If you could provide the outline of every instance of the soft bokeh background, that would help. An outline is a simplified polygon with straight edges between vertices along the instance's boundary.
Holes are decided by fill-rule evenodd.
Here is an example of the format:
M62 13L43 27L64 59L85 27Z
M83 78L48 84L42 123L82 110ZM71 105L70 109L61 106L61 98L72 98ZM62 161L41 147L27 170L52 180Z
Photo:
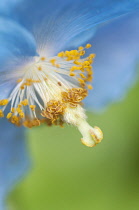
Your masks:
M105 112L99 115L88 113L89 121L92 125L97 125L102 128L105 137L102 143L94 148L88 148L82 145L79 140L80 136L79 132L73 127L67 125L64 129L58 127L48 128L44 126L39 128L33 129L29 131L29 145L34 163L32 170L26 178L16 188L11 194L8 201L9 203L10 210L84 210L106 210L110 209L115 210L138 210L139 208L139 84L137 84L129 93L125 100L119 103L113 105Z

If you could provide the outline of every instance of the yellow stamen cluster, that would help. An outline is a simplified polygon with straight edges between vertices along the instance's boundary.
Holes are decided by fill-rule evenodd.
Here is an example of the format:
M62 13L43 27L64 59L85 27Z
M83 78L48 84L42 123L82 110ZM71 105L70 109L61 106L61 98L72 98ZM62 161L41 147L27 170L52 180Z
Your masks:
M52 100L47 103L47 107L46 110L41 113L42 116L46 118L46 121L42 121L42 119L35 118L31 120L30 119L26 119L25 113L23 111L22 106L29 106L32 111L35 111L36 105L29 105L28 101L29 100L25 99L18 104L17 108L12 107L10 112L7 114L6 118L10 120L9 121L17 126L21 126L22 124L26 127L30 127L29 128L36 126L39 126L41 123L46 122L50 125L51 124L56 124L55 120L56 122L57 120L57 124L62 125L63 123L62 118L61 118L67 106L69 106L73 108L77 107L77 106L87 95L87 90L82 88L73 88L71 89L70 89L66 92L62 92L61 95L62 98L61 101ZM3 111L1 109L0 112L0 117L4 117ZM4 104L4 102L0 104Z
M63 115L65 111L68 106L72 108L78 107L77 106L87 95L87 90L80 88L71 88L73 89L69 89L67 92L63 92L61 93L62 97L62 100L60 101L52 100L47 103L47 107L45 111L43 111L41 115L46 118L49 119L52 123L53 124L56 120L60 119L62 122L62 115Z
M91 85L88 86L86 83L88 82L92 82L92 68L91 64L93 63L93 59L95 58L95 54L91 54L87 57L86 58L82 58L85 54L86 53L85 48L87 49L91 47L91 44L88 44L84 47L80 46L78 49L79 50L63 51L59 53L58 52L58 57L59 57L66 60L67 61L72 61L74 65L70 68L70 70L69 75L73 77L77 75L78 75L78 81L83 88L85 87L89 89L92 89Z
M57 120L60 116L62 116L66 107L62 102L54 100L52 100L47 103L47 107L45 111L42 112L42 116L47 118L51 120L52 122L52 123Z
M60 52L57 56L48 58L44 57L35 58L33 63L30 63L23 67L16 76L20 76L22 78L16 77L15 83L16 81L18 83L11 92L8 98L0 100L0 118L4 118L4 112L7 106L11 106L9 112L6 117L10 122L17 126L24 126L28 128L31 128L35 126L39 126L41 124L47 124L48 126L55 125L63 126L64 123L67 123L76 126L82 135L81 141L85 145L90 147L94 146L102 140L103 136L102 131L97 127L92 127L87 123L85 111L82 107L82 101L88 94L87 89L92 89L92 84L91 86L93 72L92 71L92 65L95 54L91 54L85 58L86 50L90 48L92 44L87 44L85 47L81 46L77 50L73 50Z
M61 127L63 127L64 122L62 120L59 116L57 119L55 119L52 123L52 119L45 118L41 119L35 118L31 120L30 119L26 119L23 123L23 126L28 128L37 127L35 126L40 126L42 124L46 124L47 126L58 125Z
M15 116L11 116L10 121L11 123L17 126L21 126L20 119L20 117L13 115Z
M26 119L23 123L24 127L30 128L38 126L40 126L40 122L42 122L40 120L35 118L36 119L29 120L31 119Z
M77 107L77 105L81 103L81 102L87 95L87 90L82 88L74 88L70 89L66 92L62 92L61 95L61 101L53 100L51 100L47 103L46 110L42 111L41 115L46 119L38 118L30 119L26 116L25 115L22 109L22 106L29 106L32 111L35 111L36 106L34 105L29 105L28 101L29 100L25 99L18 104L18 106L16 109L13 107L11 108L11 112L7 114L7 119L9 119L9 121L17 126L19 126L23 125L26 127L31 128L35 126L39 126L40 124L45 123L48 125L52 125L53 124L62 126L64 122L63 121L62 117L65 111L68 106L73 108ZM3 117L3 112L0 112L0 116ZM13 115L16 114L18 115ZM24 120L22 119L25 118Z
M22 109L22 106L27 106L28 104L29 106L28 101L29 100L25 99L24 100L19 103L21 104L18 104L17 108L12 107L11 110L12 111L8 113L6 117L6 118L10 120L10 122L16 125L17 126L23 125L22 124L22 122L21 122L24 117L25 119L25 114ZM30 109L33 111L34 111L36 106L34 105L30 105Z
M51 100L47 102L45 111L42 111L41 115L46 118L46 119L52 123L56 122L59 117L61 121L61 119L59 116L63 114L64 111L67 106L73 108L77 107L78 104L81 104L81 102L87 95L88 94L86 88L91 89L93 89L91 85L85 83L93 81L92 80L92 67L91 65L95 56L95 54L91 54L86 58L82 58L85 54L87 49L91 47L91 44L87 44L85 47L81 46L76 50L67 51L58 53L58 57L59 57L65 61L70 62L70 64L69 75L72 77L76 76L77 80L82 88L74 88L68 89L65 91L61 91L61 100ZM35 113L36 105L32 104L29 103L27 99L23 99L16 107L11 107L11 112L8 113L6 117L10 120L9 121L18 126L23 124L23 125L27 127L31 127L39 125L42 121L42 119L37 117L33 119L29 119L26 115L24 109L21 107L28 106L31 111ZM24 91L27 87L32 86L36 83L40 83L43 82L39 79L33 79L26 77L25 79L21 78L17 79L17 83L21 83L20 89ZM57 62L56 58L53 58L49 60L49 63L53 66L59 68L60 66ZM0 100L0 106L5 106L9 103L9 99L2 99L4 100ZM43 71L42 65L41 64L37 64L36 66L39 71ZM40 60L44 62L46 62L47 59L45 57L41 57ZM3 110L0 110L0 117L4 117L4 115ZM59 80L57 83L59 87L62 87L62 84ZM47 83L47 79L46 76L43 76L43 80Z
M79 105L80 103L88 94L86 89L80 88L74 88L70 89L66 92L62 92L62 100L64 103L68 103L70 107L74 108L77 107L78 103Z

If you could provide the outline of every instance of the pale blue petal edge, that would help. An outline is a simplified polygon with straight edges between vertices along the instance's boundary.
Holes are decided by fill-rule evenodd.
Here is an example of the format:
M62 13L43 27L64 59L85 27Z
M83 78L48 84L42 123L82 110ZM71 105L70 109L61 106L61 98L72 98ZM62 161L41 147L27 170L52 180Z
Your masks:
M0 14L3 15L9 15L10 12L17 3L18 2L23 0L0 0Z
M0 119L0 134L1 132L0 139L0 210L4 209L5 200L7 195L15 184L17 183L17 179L19 181L23 175L28 170L30 165L30 161L27 149L27 145L26 145L24 129L22 128L18 128L14 126L8 122L4 119Z
M66 1L62 0L23 0L16 4L14 8L11 13L11 17L15 18L18 21L34 34L35 38L37 41L39 49L37 50L41 53L47 53L49 50L49 54L53 54L56 53L62 49L68 47L67 43L71 40L74 42L73 38L80 34L85 32L87 29L89 33L95 33L92 29L94 26L112 18L125 14L139 7L139 0L126 1L128 0L96 0L98 1L91 0L85 1L87 0L75 0L77 1L69 0ZM88 38L88 33L86 33L86 41L90 36ZM85 34L83 34L84 38L85 40Z
M77 47L82 44L88 40L94 35L97 30L98 27L101 23L106 22L114 18L116 18L122 15L125 15L131 12L135 11L139 9L139 0L135 0L131 1L123 0L119 1L115 0L103 0L95 1L89 0L91 1L87 1L88 12L90 9L90 14L92 15L92 19L89 23L89 27L85 28L85 30L74 37L69 41L68 46L72 47L70 48ZM82 8L84 8L84 3L82 3ZM82 1L85 2L86 2L86 1ZM90 23L91 21L91 25Z
M87 106L90 110L99 111L107 107L108 104L121 100L125 95L128 91L130 87L134 84L137 78L137 65L139 62L139 13L137 12L124 17L118 19L100 28L95 35L91 42L93 45L93 51L97 55L93 66L94 68L94 80L93 82L94 90L90 91L90 95L85 101Z
M36 54L36 43L32 34L28 32L25 28L21 26L17 23L14 21L10 20L6 18L0 17L0 66L0 71L14 70L17 66L21 65L29 57L35 56Z

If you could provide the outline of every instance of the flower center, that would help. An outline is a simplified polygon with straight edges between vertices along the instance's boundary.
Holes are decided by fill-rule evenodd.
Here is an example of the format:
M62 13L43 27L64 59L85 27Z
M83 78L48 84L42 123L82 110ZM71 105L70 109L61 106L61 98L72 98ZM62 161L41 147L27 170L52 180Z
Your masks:
M63 126L64 122L77 126L80 132L83 134L82 143L90 147L94 146L102 140L103 136L102 132L98 127L92 128L86 121L86 117L84 109L81 107L82 101L88 94L87 89L92 89L90 82L92 82L92 65L95 54L91 54L87 57L85 57L86 50L92 46L88 44L84 47L80 47L76 50L66 51L60 52L57 56L49 58L41 57L33 64L22 69L22 77L16 79L16 83L15 87L11 92L8 98L0 100L0 106L2 107L0 110L0 117L4 117L4 113L6 108L10 107L10 112L6 113L6 118L12 123L17 126L24 126L30 128L45 123L50 126L51 125L58 125Z

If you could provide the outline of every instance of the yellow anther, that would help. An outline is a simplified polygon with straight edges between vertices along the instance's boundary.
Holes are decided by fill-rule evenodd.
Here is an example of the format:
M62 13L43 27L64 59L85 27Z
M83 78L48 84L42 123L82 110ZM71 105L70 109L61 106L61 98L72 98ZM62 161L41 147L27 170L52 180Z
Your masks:
M85 82L83 79L79 78L78 77L78 82L79 80L80 84L84 84Z
M0 100L0 106L4 106L8 104L9 100L7 99L2 99L4 100Z
M0 110L0 118L3 118L4 116L4 114L2 110Z
M19 78L17 81L17 83L20 83L22 80L22 78Z
M40 65L38 68L39 71L42 71L42 67Z
M16 111L19 113L23 112L22 111L19 107L15 109L17 110Z
M52 65L55 65L56 59L51 59L50 62Z
M28 128L32 128L33 126L33 124L31 120L25 120L23 124L24 126Z
M69 56L70 55L70 51L65 51L65 56Z
M30 105L31 110L34 111L35 111L36 105Z
M87 49L92 47L92 45L90 44L86 44L85 48L87 48Z
M41 121L37 119L31 119L33 120L28 119L30 120L25 120L23 123L24 126L28 128L31 128L35 126L39 126L41 122Z
M92 82L92 76L88 76L86 81L91 82Z
M84 48L85 47L81 46L79 47L78 48L79 52L80 51L84 49Z
M12 114L13 113L15 112L15 108L13 106L11 109Z
M40 126L40 120L36 119L35 118L32 122L33 126Z
M91 54L90 53L89 58L95 58L96 56L96 54Z
M92 61L94 60L90 59L87 61L91 64L94 62Z
M18 104L18 108L21 108L23 106L20 104Z
M71 72L69 75L71 76L75 76L76 74Z
M86 78L86 76L84 74L80 73L80 75L82 78Z
M88 66L84 66L85 69L86 67L86 71L88 71L92 72L92 66L90 65Z
M83 73L85 71L84 67L82 67L84 66L80 67L80 69Z
M26 82L27 82L31 83L32 81L32 79L28 78L27 77Z
M80 62L76 60L73 62L73 63L77 65L81 65L81 62Z
M70 55L75 56L79 55L79 52L76 50L71 50L69 53Z
M56 55L59 57L64 57L65 55L66 54L62 51L63 52L60 52Z
M60 64L55 64L55 67L60 68Z
M42 81L40 80L32 80L33 83L40 83Z
M72 71L76 70L77 67L76 66L72 66L70 69L70 71Z
M80 67L76 66L72 66L70 69L70 71L80 70Z
M93 89L92 85L88 85L88 87L87 85L88 89L91 89L89 90Z
M13 113L8 112L10 113L8 113L6 118L9 119L11 118L12 114Z
M44 61L45 59L46 61L46 57L41 57L40 60Z
M56 83L60 86L62 86L62 83L60 82Z
M24 86L31 86L32 83L31 82L28 82L24 83Z
M21 85L20 88L22 91L24 89L24 85Z
M85 55L85 51L83 50L84 51L80 51L80 56L81 56Z
M10 120L11 122L12 123L16 125L18 125L19 121L19 118L16 116L12 116Z
M80 54L77 55L79 56L75 56L73 60L79 60L80 58Z
M90 63L89 61L84 61L83 64L84 68L86 65L87 67L91 64Z
M70 61L74 59L73 58L72 56L67 56L67 57L66 61Z
M28 100L26 99L22 101L21 100L21 104L24 106L27 106L28 104Z
M23 118L25 117L23 116L25 116L23 112L21 111L19 114L20 117Z

